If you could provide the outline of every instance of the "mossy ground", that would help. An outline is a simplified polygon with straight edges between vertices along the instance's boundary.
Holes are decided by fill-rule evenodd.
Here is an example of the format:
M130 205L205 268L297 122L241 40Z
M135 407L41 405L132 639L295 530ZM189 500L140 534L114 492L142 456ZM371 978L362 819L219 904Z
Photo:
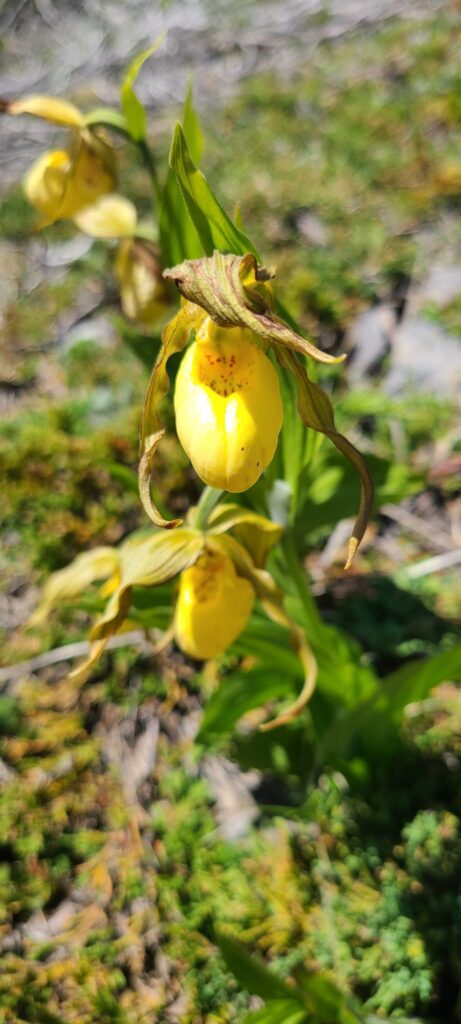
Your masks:
M272 769L262 774L256 823L232 843L219 830L206 772L206 753L189 739L211 679L198 675L177 653L165 656L155 667L144 655L127 649L106 656L91 682L79 690L56 667L14 686L0 697L1 808L0 937L3 947L0 1007L4 1021L56 1022L237 1024L250 1002L228 975L213 940L215 926L226 924L286 978L301 964L329 970L377 1013L437 1022L458 1019L461 940L460 698L456 688L448 685L408 715L398 762L355 766L351 781L327 769L311 794L282 734L273 737ZM424 258L427 230L443 245L443 218L448 215L459 240L461 85L455 9L447 11L421 24L392 22L380 30L320 46L289 83L269 74L243 84L238 98L206 124L206 170L228 210L239 201L246 229L277 269L281 295L311 335L326 346L336 346L359 311L380 297L396 300ZM64 613L38 634L24 628L42 578L91 545L116 542L143 522L135 486L137 428L152 341L120 325L105 253L96 245L64 276L45 275L37 288L21 290L7 315L8 397L0 427L3 486L0 505L4 533L2 625L7 662L86 635L88 615ZM449 574L406 584L403 624L395 579L376 587L374 606L366 587L342 598L333 572L321 600L324 614L351 630L373 660L437 649L450 641L459 582ZM341 394L340 418L349 429L358 422L372 454L394 458L393 421L399 420L404 454L425 490L435 444L454 433L454 409L436 396L397 401L371 390ZM174 439L165 448L158 481L161 500L180 513L196 495L194 480ZM5 203L0 223L4 241L30 244L31 214L16 191ZM88 286L115 326L105 341L93 338L94 320L79 321L79 295ZM145 775L139 767L142 741L158 716L159 740ZM68 347L60 345L56 324L74 308L79 334ZM454 333L459 329L459 301L427 312ZM359 573L390 571L385 546L365 556ZM251 768L248 748L227 737L217 752ZM439 506L456 493L450 475L433 487ZM402 537L405 556L428 553L418 538ZM66 226L49 232L54 245L72 237Z

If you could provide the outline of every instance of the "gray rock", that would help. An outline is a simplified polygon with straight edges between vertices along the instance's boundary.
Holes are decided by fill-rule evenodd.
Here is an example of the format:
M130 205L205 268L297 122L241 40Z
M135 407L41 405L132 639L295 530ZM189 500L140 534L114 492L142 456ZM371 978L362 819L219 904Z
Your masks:
M415 311L426 303L432 303L442 308L461 295L461 263L454 263L438 262L432 266L426 278L417 289L412 300L412 306Z
M436 324L425 319L420 315L405 317L394 333L390 370L383 380L383 388L388 394L393 395L411 391L432 393L442 397L453 398L459 397L461 390L461 347L458 339L449 334Z
M353 384L367 376L375 374L379 368L384 358L390 351L395 332L397 320L395 310L387 304L379 304L361 314L355 322L349 332L346 346L351 353L347 365L349 378Z

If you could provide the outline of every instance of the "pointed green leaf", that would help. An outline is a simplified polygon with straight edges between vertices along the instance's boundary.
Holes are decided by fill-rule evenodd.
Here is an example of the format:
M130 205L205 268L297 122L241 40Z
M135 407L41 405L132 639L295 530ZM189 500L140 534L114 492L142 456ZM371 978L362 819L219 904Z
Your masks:
M163 43L165 36L163 35L155 41L153 45L137 56L130 65L123 80L121 88L121 102L128 130L134 141L143 141L146 136L146 115L144 107L135 92L133 86L144 63Z
M193 161L184 132L178 122L174 132L170 154L170 165L176 176L184 197L189 213L201 242L204 252L211 256L215 248L242 255L248 252L256 252L246 236L229 218L215 197L202 173L197 169Z
M169 166L164 187L162 191L159 212L159 236L164 265L172 265L186 259L193 259L203 255L203 247L193 222L188 213L186 205L174 171ZM194 108L192 98L192 88L189 88L183 112L183 131L192 158L196 163L200 162L203 149L203 137L199 120Z

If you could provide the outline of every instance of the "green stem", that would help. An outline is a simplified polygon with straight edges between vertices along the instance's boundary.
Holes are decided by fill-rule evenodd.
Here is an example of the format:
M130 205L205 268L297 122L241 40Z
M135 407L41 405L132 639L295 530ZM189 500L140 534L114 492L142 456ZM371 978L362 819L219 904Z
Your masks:
M111 129L117 132L137 147L151 179L155 203L159 204L160 200L160 190L153 152L145 139L137 139L133 137L128 128L124 115L117 111L107 108L98 108L88 114L85 120L85 126L89 128L104 127Z
M281 544L284 555L287 568L290 575L296 587L304 611L306 627L309 632L317 629L321 623L321 619L314 600L310 592L306 574L303 569L297 552L296 550L291 532L287 530L282 539Z
M196 517L194 525L197 530L204 530L207 524L209 515L224 493L224 491L215 489L207 486L203 491L198 502L196 513Z
M104 127L114 130L120 134L126 139L133 141L127 126L125 117L118 111L107 108L97 108L89 113L85 119L85 127L89 128Z
M161 194L153 152L145 139L141 139L137 140L133 140L138 147L141 156L151 179L154 201L155 204L160 205L161 198Z

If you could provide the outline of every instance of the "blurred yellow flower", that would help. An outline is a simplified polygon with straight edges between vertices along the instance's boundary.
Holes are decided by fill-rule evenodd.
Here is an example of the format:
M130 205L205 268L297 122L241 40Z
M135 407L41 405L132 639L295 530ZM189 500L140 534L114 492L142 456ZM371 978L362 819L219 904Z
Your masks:
M72 140L70 146L66 149L48 151L38 158L26 174L24 181L24 190L29 201L43 216L42 227L62 219L72 218L103 195L114 190L116 182L114 149L93 131L85 126L85 117L73 103L57 98L39 95L31 95L19 99L1 103L1 110L14 116L26 114L72 129Z
M195 340L184 355L177 374L174 403L178 437L200 478L209 486L234 492L241 492L252 486L273 458L282 421L282 405L277 374L269 359L262 350L254 333L246 328L224 328L218 326L207 316L198 331Z
M126 316L144 325L156 324L171 303L168 287L163 279L160 261L154 245L144 240L126 238L119 243L115 260L115 272L119 287L122 310Z
M76 136L69 150L57 150L49 151L40 156L27 173L24 180L24 189L27 199L43 216L42 227L58 220L72 218L102 195L113 190L116 182L113 148L90 132L86 131Z
M193 566L181 573L178 598L175 611L174 627L175 639L185 653L197 659L207 659L215 657L225 651L244 629L251 613L255 597L254 589L249 581L237 575L232 560L224 555L204 553Z

